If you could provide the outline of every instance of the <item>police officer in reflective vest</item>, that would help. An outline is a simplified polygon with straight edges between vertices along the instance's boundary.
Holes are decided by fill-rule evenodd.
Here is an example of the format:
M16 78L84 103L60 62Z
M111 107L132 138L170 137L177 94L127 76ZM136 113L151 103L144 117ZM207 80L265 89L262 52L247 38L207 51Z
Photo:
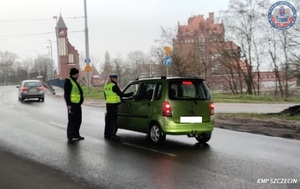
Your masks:
M105 83L104 90L104 94L106 102L106 107L105 126L104 136L107 139L119 140L119 137L115 134L117 130L116 122L118 113L118 106L121 102L121 91L118 86L117 83L117 75L109 75L109 80L106 85Z
M73 143L79 140L84 140L84 137L80 136L79 132L82 121L82 113L81 106L84 100L83 93L81 86L78 84L77 80L79 76L79 72L76 68L72 68L70 71L70 78L65 79L64 90L64 96L67 107L68 115L67 135L68 141L69 143Z

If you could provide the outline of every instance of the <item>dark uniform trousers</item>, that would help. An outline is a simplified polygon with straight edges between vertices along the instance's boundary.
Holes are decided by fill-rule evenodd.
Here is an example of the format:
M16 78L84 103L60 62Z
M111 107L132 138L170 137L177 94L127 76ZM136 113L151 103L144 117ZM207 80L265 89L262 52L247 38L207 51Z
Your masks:
M111 136L115 135L117 127L116 122L118 114L118 103L116 104L108 104L107 102L106 106L107 112L106 111L105 124L105 131L104 133L105 137L109 138Z
M68 112L68 123L67 132L67 136L69 139L72 138L79 138L79 132L82 120L82 114L81 105L76 104L72 104L71 106L71 110L69 111Z

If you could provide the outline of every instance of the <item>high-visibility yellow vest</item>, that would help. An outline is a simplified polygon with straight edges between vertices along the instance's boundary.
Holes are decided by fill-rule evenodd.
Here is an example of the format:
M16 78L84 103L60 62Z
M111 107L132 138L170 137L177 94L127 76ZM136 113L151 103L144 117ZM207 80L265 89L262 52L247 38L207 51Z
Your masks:
M115 84L113 83L109 83L104 86L104 90L106 97L106 102L110 104L114 104L122 102L121 101L120 96L116 95L118 94L114 92L113 91L112 89Z
M80 94L79 89L76 83L70 78L71 79L69 79L72 85L71 96L71 97L70 99L72 103L79 103L80 101Z

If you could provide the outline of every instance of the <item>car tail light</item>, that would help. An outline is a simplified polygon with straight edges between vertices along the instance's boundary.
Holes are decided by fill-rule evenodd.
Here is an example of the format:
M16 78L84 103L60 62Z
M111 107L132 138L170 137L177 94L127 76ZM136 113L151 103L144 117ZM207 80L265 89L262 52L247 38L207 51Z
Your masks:
M27 88L25 87L21 87L21 91L24 92L26 92Z
M163 106L163 110L162 115L164 116L171 117L172 115L172 109L170 103L166 101L164 101Z
M182 81L182 84L185 85L192 85L192 81Z
M213 102L211 102L210 105L210 115L214 115L214 107L215 107Z

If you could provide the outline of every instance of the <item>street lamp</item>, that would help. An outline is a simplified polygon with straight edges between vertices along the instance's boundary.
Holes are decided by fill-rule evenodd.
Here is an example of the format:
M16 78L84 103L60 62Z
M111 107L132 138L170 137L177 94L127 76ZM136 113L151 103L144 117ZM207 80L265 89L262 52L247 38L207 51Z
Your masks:
M48 73L49 73L49 77L48 80L51 79L53 79L53 61L54 63L53 59L52 46L52 40L48 39L47 41L49 41L50 47L49 45L50 49L50 62L49 69L50 69Z
M88 67L90 63L89 50L89 44L88 31L87 16L87 9L86 0L84 0L84 11L85 27L85 37L86 57L85 61L87 65ZM90 75L88 70L87 72L87 76L88 92L90 89Z
M58 26L57 28L58 17L57 16L53 16L53 19L56 19L56 24L55 28L56 36L57 52L57 59L58 69L57 73L59 78L60 78L60 68L61 70L60 66L60 62L59 49L58 34Z

